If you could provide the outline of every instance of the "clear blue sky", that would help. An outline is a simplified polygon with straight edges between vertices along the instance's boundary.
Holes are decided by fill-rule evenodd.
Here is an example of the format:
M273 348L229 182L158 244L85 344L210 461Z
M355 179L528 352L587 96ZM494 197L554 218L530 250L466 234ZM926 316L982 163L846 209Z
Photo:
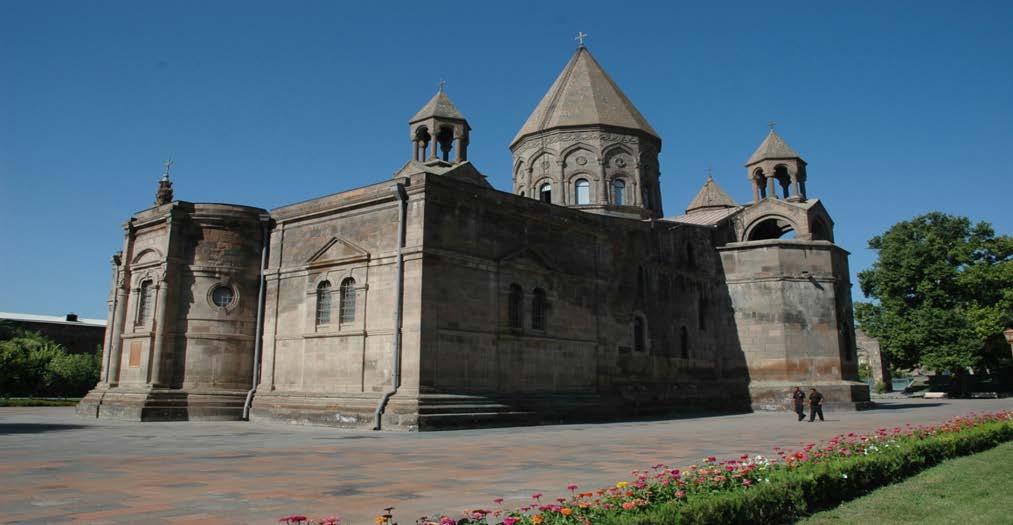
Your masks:
M740 202L752 198L743 163L766 134L768 119L809 164L809 195L822 199L836 221L836 241L850 251L853 274L874 261L866 240L897 222L934 209L990 222L1001 232L1010 233L1013 189L1013 2L745 2L703 7L666 2L274 2L62 2L13 0L0 3L0 311L105 317L110 255L122 246L121 224L134 212L150 206L165 157L173 155L176 197L186 201L240 203L270 208L388 178L409 156L407 119L432 96L440 79L473 128L470 157L498 189L510 190L509 141L575 50L574 33L589 32L588 47L662 136L662 187L666 214L679 213L703 183L708 165L721 186Z

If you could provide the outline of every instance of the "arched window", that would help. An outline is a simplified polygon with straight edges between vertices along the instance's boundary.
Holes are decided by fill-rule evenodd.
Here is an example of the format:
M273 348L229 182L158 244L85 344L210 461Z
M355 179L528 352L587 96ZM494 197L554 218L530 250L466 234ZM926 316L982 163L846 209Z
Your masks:
M646 350L645 343L646 338L645 333L645 325L643 319L639 316L634 317L634 350L638 352L643 352Z
M760 240L767 240L783 238L794 238L795 234L795 229L792 223L781 217L773 216L762 220L747 229L748 233L747 240L751 241Z
M508 303L508 320L510 328L516 328L518 329L523 327L523 315L522 311L523 295L523 290L518 284L511 284L510 287Z
M356 299L355 280L351 276L342 281L340 288L340 323L346 323L353 322L355 318Z
M546 293L541 289L535 289L533 293L532 304L532 329L545 331L546 327L547 307Z
M316 293L316 325L325 325L330 323L331 315L331 283L325 280L318 285Z
M575 203L578 205L586 205L590 204L590 184L588 180L584 179L578 179L575 184Z
M523 190L521 190L519 194L521 197L525 197L525 191Z
M543 183L539 188L539 200L543 202L550 203L552 202L551 193L551 183Z
M146 280L141 283L138 297L137 318L137 324L142 325L148 325L151 321L153 313L153 304L154 288L152 280Z
M682 326L680 332L680 354L683 359L687 359L689 357L688 336L688 332L685 326Z
M613 194L613 204L619 206L625 205L625 192L626 186L624 181L620 179L615 179L612 184Z

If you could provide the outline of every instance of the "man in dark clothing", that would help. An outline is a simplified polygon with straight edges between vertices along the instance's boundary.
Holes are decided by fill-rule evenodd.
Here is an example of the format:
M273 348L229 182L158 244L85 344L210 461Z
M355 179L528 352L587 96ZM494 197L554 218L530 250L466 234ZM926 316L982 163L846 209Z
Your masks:
M806 396L801 390L800 387L796 386L792 395L794 405L794 409L798 417L798 421L802 421L805 417L804 408L804 404Z
M823 396L814 388L812 388L809 395L810 411L810 422L814 421L816 416L818 415L821 422L823 422L824 418L822 410L822 404Z

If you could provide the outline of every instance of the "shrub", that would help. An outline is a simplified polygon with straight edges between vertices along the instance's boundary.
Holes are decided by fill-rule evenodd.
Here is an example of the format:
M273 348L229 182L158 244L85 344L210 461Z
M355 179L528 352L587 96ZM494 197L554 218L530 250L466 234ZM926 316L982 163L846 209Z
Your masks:
M36 332L15 330L8 333L8 338L0 341L0 396L79 396L87 392L98 380L101 359L99 355L82 355L68 354L62 346Z

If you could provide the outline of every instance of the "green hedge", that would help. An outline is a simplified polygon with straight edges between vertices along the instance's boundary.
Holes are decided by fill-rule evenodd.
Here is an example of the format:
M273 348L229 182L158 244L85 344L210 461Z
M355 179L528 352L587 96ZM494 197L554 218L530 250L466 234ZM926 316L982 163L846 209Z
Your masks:
M951 434L943 434L916 441L902 441L897 445L871 455L854 456L823 463L806 463L795 469L771 472L768 482L758 484L748 490L691 495L684 501L667 503L636 514L617 514L601 518L595 523L624 525L767 524L790 523L801 517L839 504L867 493L877 488L910 476L950 458L976 453L1013 439L1013 427L1008 423L988 423L980 427Z

